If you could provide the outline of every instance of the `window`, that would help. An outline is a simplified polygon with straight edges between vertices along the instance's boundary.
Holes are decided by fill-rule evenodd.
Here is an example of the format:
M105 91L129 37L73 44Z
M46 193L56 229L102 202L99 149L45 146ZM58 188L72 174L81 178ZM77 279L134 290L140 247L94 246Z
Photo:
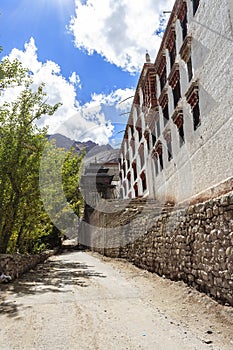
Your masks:
M184 144L185 140L184 134L183 121L183 110L181 106L180 106L175 109L173 114L171 118L176 126L178 130L179 140L180 147Z
M167 142L167 147L168 157L168 161L170 161L173 157L172 152L172 148L171 137Z
M139 148L139 154L141 166L142 169L143 166L145 161L144 156L144 147L142 143Z
M132 137L130 143L130 144L132 151L133 156L135 153L135 142L134 137Z
M182 33L183 39L184 41L187 35L187 7L186 0L181 0L180 2L180 6L178 10L177 16L180 21L181 29L182 27Z
M179 126L178 131L179 135L179 139L180 147L185 143L184 134L184 132L183 123Z
M163 168L163 159L162 152L159 153L159 159L160 169L162 172Z
M140 159L141 169L143 167L144 163L144 156L141 152L139 155Z
M164 127L166 125L169 119L169 117L168 104L166 104L162 111L164 119Z
M198 103L193 107L192 111L193 117L193 122L194 130L196 130L200 124L200 112L199 105Z
M147 146L149 152L150 149L150 138L149 134L146 138Z
M180 56L183 61L187 63L188 61L191 56L191 51L192 37L190 35L186 35L186 36L180 49Z
M154 161L155 166L155 170L156 176L157 176L159 172L158 167L158 161L156 158Z
M171 160L173 156L172 155L172 145L171 134L171 130L170 128L166 128L163 132L163 136L166 142L167 147L167 151L168 161L170 161Z
M160 126L159 119L156 124L157 136L157 138L159 138L161 131L160 130Z
M156 142L155 127L155 122L154 117L153 119L150 126L151 141L151 145L152 147L154 146Z
M122 169L123 167L123 177L125 177L126 173L126 168L125 163L124 161L123 165Z
M199 91L198 82L196 81L197 82L193 81L188 90L185 94L187 102L189 103L192 109L193 121L194 130L196 130L199 126L201 123L200 116L199 97Z
M124 181L123 186L123 196L126 196L127 191L126 188L126 184Z
M134 186L135 196L136 197L138 197L138 187L137 182Z
M179 100L181 97L180 87L180 83L178 79L177 83L173 89L173 93L174 105L174 109L175 109L177 105Z
M156 138L155 133L154 131L152 134L152 145L154 146L156 142Z
M143 172L140 177L141 177L142 184L143 192L147 189L146 176L144 172Z
M191 55L190 56L187 62L188 77L189 82L190 82L193 76L192 62Z
M153 150L152 155L152 156L155 161L155 166L156 174L158 174L158 170L162 171L163 169L163 158L162 154L163 152L162 145L161 141L158 141ZM157 169L157 167L159 168L161 169Z
M192 0L193 6L193 15L195 15L199 5L200 0Z
M173 46L170 52L169 51L170 59L170 66L172 69L173 64L175 63L176 55L176 46L174 41Z
M141 140L142 136L142 131L141 127L138 127L137 129L138 133L139 141Z
M131 133L132 137L134 134L134 129L133 125L130 125Z
M181 20L181 24L182 30L183 40L186 38L187 34L187 15L185 12L185 15L182 21Z
M144 133L144 135L146 142L148 151L149 153L150 147L150 133L147 129Z
M161 93L163 89L166 84L167 77L166 66L165 66L162 73L160 79L160 81Z
M151 107L155 107L157 103L156 92L156 78L154 70L153 73L150 78L150 89L151 103Z
M137 177L137 166L135 161L132 165L134 177L134 181L136 181Z
M128 173L127 175L128 183L128 187L130 190L131 184L131 173Z

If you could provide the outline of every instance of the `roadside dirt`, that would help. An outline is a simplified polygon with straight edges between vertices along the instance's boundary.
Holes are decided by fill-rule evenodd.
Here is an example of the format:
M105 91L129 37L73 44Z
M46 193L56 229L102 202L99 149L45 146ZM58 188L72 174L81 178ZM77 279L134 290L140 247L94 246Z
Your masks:
M161 314L166 318L171 318L173 323L177 325L181 325L189 330L204 342L213 346L217 346L220 349L229 349L233 350L233 308L229 306L225 306L220 304L205 294L198 291L193 288L188 286L182 281L177 282L162 278L160 276L138 268L122 259L109 259L93 252L92 254L119 271L126 279L130 279L136 286L140 284L143 291L144 299L155 308Z
M124 350L128 349L133 350L139 349L152 350L206 350L233 350L233 308L221 305L207 296L192 289L181 282L173 282L137 268L126 261L117 259L112 260L94 253L77 252L67 253L52 257L45 263L13 283L6 285L0 285L0 350L61 350L65 349L74 350L104 350L109 349Z

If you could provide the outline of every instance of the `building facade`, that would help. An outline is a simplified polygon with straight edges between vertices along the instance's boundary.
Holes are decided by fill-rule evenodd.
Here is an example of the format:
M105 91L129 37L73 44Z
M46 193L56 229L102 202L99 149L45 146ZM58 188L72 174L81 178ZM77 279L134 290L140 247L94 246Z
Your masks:
M95 208L102 199L114 199L119 197L118 189L119 187L118 163L114 162L99 163L91 163L86 166L83 174L80 181L80 189L84 198L86 204L90 206L91 208Z
M232 190L233 160L232 154L233 138L233 64L233 12L231 0L176 0L162 40L155 62L151 62L148 53L139 79L121 147L119 157L121 186L120 191L122 198L132 198L140 196L146 196L164 201L182 202L188 200L194 200L207 199Z

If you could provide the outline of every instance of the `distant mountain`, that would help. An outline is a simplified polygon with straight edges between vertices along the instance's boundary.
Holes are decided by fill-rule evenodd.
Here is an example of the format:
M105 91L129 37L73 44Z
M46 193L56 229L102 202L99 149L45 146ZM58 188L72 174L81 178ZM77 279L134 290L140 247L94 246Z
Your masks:
M81 151L85 149L87 153L97 146L99 145L94 142L90 140L86 142L75 141L75 148L80 150Z
M85 142L81 142L73 140L65 136L58 133L52 135L48 135L48 139L50 140L54 139L56 142L56 146L60 148L69 149L72 147L73 147L78 151L76 152L80 152L84 149L86 149L86 153L87 152L97 145L96 143L91 141L92 140Z
M56 142L56 146L60 148L69 149L73 146L75 141L65 136L58 133L52 135L48 135L48 139L51 140L55 140Z
M98 163L115 162L119 159L118 158L119 149L115 149L110 145L109 144L105 145L101 145L101 146L90 140L86 141L87 142L76 141L69 138L63 135L56 133L58 134L48 135L48 139L50 140L54 139L56 142L57 147L63 148L68 150L72 147L74 147L77 152L81 154L81 151L85 149L86 150L85 163L88 164L98 162Z

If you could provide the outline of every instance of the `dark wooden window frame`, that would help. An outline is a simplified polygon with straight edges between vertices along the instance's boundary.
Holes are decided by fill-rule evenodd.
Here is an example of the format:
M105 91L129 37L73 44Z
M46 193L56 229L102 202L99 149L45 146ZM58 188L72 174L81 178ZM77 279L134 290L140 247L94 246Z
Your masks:
M199 92L198 81L196 81L192 83L189 88L185 95L187 101L190 105L192 109L193 120L193 124L194 132L201 124L201 116L199 102Z
M192 0L193 8L193 15L194 17L196 13L199 6L200 0Z

